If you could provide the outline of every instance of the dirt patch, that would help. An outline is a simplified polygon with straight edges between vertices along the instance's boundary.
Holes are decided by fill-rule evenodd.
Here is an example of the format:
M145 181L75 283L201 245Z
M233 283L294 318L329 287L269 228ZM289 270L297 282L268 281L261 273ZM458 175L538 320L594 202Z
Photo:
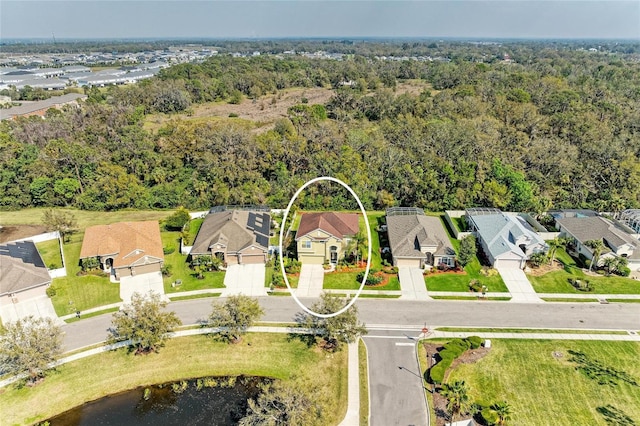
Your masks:
M558 260L554 260L553 264L544 263L538 267L534 268L535 267L530 267L526 274L533 276L540 276L553 271L560 270L564 270L564 265L560 262Z
M432 395L433 397L433 409L436 414L436 426L445 426L449 420L447 408L447 399L439 393L440 387L436 386ZM480 348L468 350L453 362L451 366L445 374L445 382L449 375L449 373L459 365L464 364L471 364L476 362L481 359L489 353L491 350L480 346ZM426 342L422 344L426 350L428 360L435 354L444 348L442 344L426 343ZM458 416L456 420L463 418L468 418L471 416L467 415L462 417ZM424 378L428 377L426 373Z
M4 226L0 228L0 243L21 239L29 237L47 232L46 227L41 225L13 225L11 226Z

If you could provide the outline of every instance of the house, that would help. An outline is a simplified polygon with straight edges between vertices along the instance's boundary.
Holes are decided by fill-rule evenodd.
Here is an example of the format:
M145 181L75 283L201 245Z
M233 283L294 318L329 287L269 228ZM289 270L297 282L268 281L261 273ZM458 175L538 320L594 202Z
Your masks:
M308 264L323 264L328 262L334 264L345 255L345 249L351 237L359 233L359 222L357 214L325 212L307 213L302 214L296 237L298 260Z
M157 221L147 221L143 222L121 222L108 225L91 226L86 229L80 254L80 260L91 258L97 258L101 267L104 271L112 274L116 280L126 277L131 277L149 273L160 272L164 261L163 247L160 235L159 225Z
M0 315L5 324L31 314L38 316L57 318L50 300L46 293L46 289L51 283L51 278L44 262L34 243L30 240L0 244Z
M207 214L205 218L195 240L190 252L191 256L206 255L215 256L224 261L227 265L238 264L265 264L268 259L268 254L270 227L270 214L265 212L236 210L229 210Z
M386 211L386 219L389 242L394 266L403 267L413 267L420 268L444 265L451 267L455 267L455 251L439 218L425 215L423 210L418 208L391 208Z
M555 221L561 233L573 240L577 252L589 259L593 259L593 250L586 245L586 242L592 240L599 240L603 242L604 246L599 261L599 266L608 257L623 257L627 258L630 269L634 272L640 272L640 242L631 236L629 232L620 224L600 216L593 217L582 217L562 218Z
M544 241L531 227L524 218L516 214L507 214L497 209L475 208L466 210L467 220L483 251L492 265L497 268L514 268L523 269L532 253L545 253L549 248Z
M86 95L74 93L71 93L60 96L55 96L45 100L28 103L19 106L15 106L7 109L0 109L0 120L8 119L11 120L20 117L24 117L36 115L39 116L44 117L47 111L52 108L60 109L67 105L78 107L79 103L78 102L87 98Z

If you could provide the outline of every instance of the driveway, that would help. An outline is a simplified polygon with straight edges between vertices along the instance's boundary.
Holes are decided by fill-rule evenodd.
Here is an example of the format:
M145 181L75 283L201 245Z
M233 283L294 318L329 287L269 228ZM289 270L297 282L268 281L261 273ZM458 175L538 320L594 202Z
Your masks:
M133 293L137 292L143 295L147 295L151 291L160 295L164 298L164 291L163 280L161 272L152 272L154 273L149 273L126 277L122 277L120 280L120 297L124 303L130 303Z
M51 318L57 322L62 323L58 318L53 306L51 300L48 296L44 295L31 298L14 304L10 304L0 307L0 316L4 324L11 322L15 322L16 320L30 316L34 316L36 318Z
M322 294L324 275L324 269L322 265L307 264L303 264L301 268L297 289L295 291L297 297L318 297Z
M373 331L363 338L368 351L370 406L370 426L376 426L403 425L424 426L428 425L428 414L424 394L423 381L416 356L416 341L399 331L395 332Z
M542 303L543 301L538 296L522 270L515 268L496 268L501 276L512 296L511 302L526 303Z
M418 300L432 300L429 296L426 287L422 269L409 267L400 267L398 271L398 276L402 293L401 299Z
M224 281L225 288L222 293L222 296L225 296L241 294L254 297L267 295L265 284L265 275L266 273L264 264L238 264L228 266L225 274Z

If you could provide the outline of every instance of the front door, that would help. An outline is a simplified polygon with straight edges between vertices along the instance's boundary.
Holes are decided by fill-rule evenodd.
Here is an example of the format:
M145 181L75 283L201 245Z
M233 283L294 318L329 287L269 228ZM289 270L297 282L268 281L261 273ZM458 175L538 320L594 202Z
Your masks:
M337 247L335 246L331 246L330 249L330 262L334 264L337 263L338 258Z

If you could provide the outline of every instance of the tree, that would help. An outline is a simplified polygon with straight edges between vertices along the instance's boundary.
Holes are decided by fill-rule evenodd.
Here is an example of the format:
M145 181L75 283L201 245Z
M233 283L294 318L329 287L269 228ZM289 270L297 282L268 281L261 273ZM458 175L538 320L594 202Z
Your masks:
M536 268L540 266L547 260L547 256L546 254L542 252L537 252L539 253L534 253L530 256L529 260L532 266L536 267Z
M289 384L279 381L263 387L256 401L250 398L246 415L239 422L239 426L303 426L319 424L322 418L322 408L318 400L316 387L295 383Z
M27 373L30 383L35 383L40 379L44 378L45 372L58 360L62 350L62 329L50 318L36 318L29 316L6 324L5 329L0 335L0 372L14 374Z
M170 230L181 230L184 226L190 220L190 216L189 211L185 208L181 206L171 215L165 219L164 223L166 228Z
M492 404L490 408L495 414L497 419L495 424L502 426L506 424L509 419L510 421L512 411L510 405L505 401Z
M451 383L444 384L440 392L447 400L447 406L450 416L451 424L455 420L455 416L467 410L470 406L470 402L468 392L468 388L465 382L460 380L458 380Z
M212 302L212 312L209 317L208 325L211 327L217 327L221 328L220 335L229 341L235 342L239 342L246 331L251 326L265 314L257 299L243 295L235 295L229 297L224 303Z
M162 301L159 294L151 292L146 297L136 292L131 296L131 303L123 305L120 311L114 313L112 320L112 326L109 330L108 343L115 343L121 341L130 340L130 347L135 348L135 354L146 354L152 351L157 352L167 339L166 334L182 323L174 312L166 312L161 310L167 306L166 302Z
M322 344L323 348L331 351L339 349L340 345L344 343L351 343L356 341L358 337L367 333L365 324L360 322L358 318L358 311L356 306L352 305L349 309L339 315L328 318L322 318L311 314L303 315L299 318L298 322L302 325L314 331L316 337L322 338ZM319 314L331 314L337 312L347 304L347 300L337 296L327 293L323 293L319 302L314 303L311 310Z
M48 230L59 232L63 242L68 242L69 235L77 231L77 224L75 216L69 212L58 210L48 209L43 213L42 220L43 224L47 227Z
M461 240L460 247L458 255L458 261L463 268L472 261L472 260L476 255L477 250L476 245L476 238L472 235L468 235Z
M552 240L548 242L549 248L549 264L552 265L555 258L556 253L559 248L566 248L570 240L566 237L557 237Z
M595 264L597 268L599 262L599 258L604 248L604 244L602 240L589 240L585 242L585 245L591 249L593 254L589 267L589 271L591 271L594 264Z

